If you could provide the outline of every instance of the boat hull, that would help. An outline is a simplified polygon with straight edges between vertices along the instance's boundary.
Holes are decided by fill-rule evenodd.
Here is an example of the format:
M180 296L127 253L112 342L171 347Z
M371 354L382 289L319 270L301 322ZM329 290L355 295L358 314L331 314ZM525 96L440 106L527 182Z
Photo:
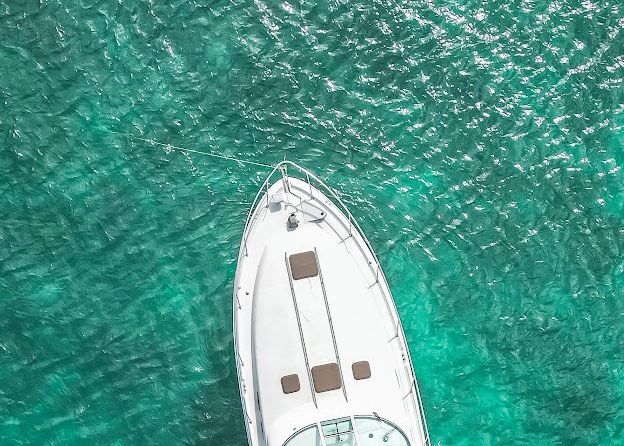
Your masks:
M421 401L406 341L391 293L378 261L367 240L338 196L318 180L319 187L313 186L312 174L300 168L306 181L288 175L282 166L276 172L282 176L270 184L268 178L250 211L241 244L234 287L234 334L239 384L249 444L253 446L281 446L297 429L326 420L372 414L392 420L412 445L429 444Z

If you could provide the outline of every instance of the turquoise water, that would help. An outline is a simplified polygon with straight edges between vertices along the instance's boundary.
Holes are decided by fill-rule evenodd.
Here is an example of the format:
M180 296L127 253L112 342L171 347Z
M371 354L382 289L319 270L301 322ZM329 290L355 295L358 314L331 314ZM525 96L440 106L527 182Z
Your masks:
M624 6L620 0L439 1L194 1L0 0L0 415L0 443L43 445L246 445L235 371L231 329L232 282L245 213L267 170L168 150L110 132L125 132L189 148L270 163L286 158L300 162L339 189L380 256L397 303L416 366L433 445L624 445L624 172Z

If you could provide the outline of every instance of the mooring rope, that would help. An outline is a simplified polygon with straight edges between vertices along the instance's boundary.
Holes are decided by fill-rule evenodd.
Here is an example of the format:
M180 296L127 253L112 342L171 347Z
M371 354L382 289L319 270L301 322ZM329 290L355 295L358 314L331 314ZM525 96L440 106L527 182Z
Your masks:
M165 148L165 150L175 150L175 151L199 154L211 157L228 160L240 163L258 166L273 169L275 166L269 164L252 161L210 152L205 152L181 147L166 143L162 143L152 139L140 137L127 133L110 130L110 132L124 136L133 139L160 146Z

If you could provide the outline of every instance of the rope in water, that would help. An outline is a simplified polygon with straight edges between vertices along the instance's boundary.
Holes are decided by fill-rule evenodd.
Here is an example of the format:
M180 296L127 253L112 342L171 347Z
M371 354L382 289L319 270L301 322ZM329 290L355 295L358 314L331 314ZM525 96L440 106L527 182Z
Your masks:
M112 133L118 134L133 139L145 142L163 147L167 150L172 150L189 153L199 154L211 157L228 160L240 163L258 166L273 169L275 166L269 164L246 160L230 156L228 156L210 152L205 152L181 147L170 144L163 143L150 139L137 136L127 133L111 130Z

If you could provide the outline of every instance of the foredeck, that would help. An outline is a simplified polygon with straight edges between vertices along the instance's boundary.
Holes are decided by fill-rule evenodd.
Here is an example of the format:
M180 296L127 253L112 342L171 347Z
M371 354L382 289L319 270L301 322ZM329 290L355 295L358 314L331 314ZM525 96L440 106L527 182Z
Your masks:
M243 264L239 266L236 314L240 380L252 445L280 446L294 431L311 424L344 416L377 414L396 423L410 438L413 445L424 444L427 432L420 417L420 406L402 333L384 279L376 269L374 255L363 248L366 244L350 222L329 199L305 182L290 177L287 184L280 180L271 187L254 213L244 247ZM287 219L293 211L299 221L297 228L288 228Z

